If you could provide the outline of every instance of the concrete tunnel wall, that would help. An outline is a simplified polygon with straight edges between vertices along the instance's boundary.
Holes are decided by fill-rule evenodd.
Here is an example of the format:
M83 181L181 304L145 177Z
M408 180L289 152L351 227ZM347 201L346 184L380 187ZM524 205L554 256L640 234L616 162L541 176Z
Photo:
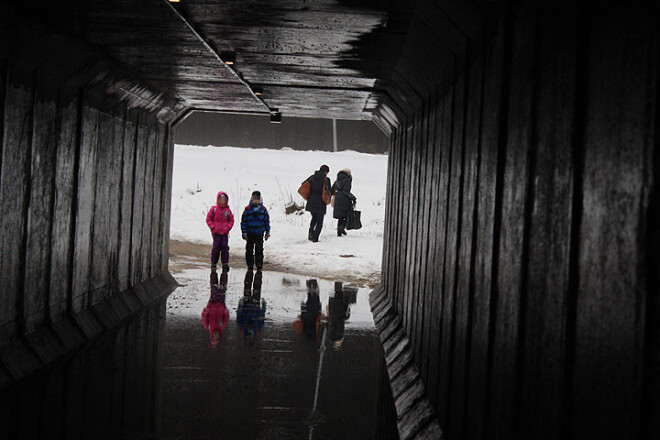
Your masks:
M155 94L140 86L105 57L82 43L48 32L36 32L26 23L27 29L7 51L0 51L0 152L0 226L0 359L4 368L0 370L0 386L19 379L98 335L173 288L174 282L167 270L173 145L168 109L154 101Z
M613 438L657 438L660 434L660 347L658 334L660 253L658 105L660 70L658 16L655 6L604 6L594 9L525 6L498 9L490 18L495 32L484 44L468 43L466 61L457 63L455 83L450 87L426 92L418 109L404 114L391 139L382 288L371 299L383 340L403 438L424 438L435 415L447 438ZM431 408L418 403L407 364L417 368ZM416 35L423 47L424 30Z

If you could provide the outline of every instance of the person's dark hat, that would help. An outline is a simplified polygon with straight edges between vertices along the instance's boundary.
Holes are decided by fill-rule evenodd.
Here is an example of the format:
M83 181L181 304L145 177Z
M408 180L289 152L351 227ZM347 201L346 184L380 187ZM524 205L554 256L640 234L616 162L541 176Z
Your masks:
M330 170L328 166L324 164L320 167L320 171L327 173L329 173Z
M254 191L252 194L253 197L256 196L260 198L261 198L261 194L260 191Z

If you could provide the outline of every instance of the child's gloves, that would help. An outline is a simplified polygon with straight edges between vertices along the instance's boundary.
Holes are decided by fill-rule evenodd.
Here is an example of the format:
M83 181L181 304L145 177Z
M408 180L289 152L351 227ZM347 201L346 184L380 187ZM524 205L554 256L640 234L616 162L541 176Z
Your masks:
M248 236L247 233L243 233L242 236L243 239L246 240L247 240Z
M270 233L267 233L265 236L265 240L267 241L270 237Z

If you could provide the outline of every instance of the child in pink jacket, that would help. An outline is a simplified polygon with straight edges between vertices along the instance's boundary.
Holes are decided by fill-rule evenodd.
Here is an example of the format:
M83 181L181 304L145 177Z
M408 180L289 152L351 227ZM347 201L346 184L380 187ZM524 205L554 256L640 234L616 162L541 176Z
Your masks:
M210 209L205 220L211 231L213 239L213 244L211 256L211 265L212 269L216 269L220 254L223 266L223 270L229 271L229 233L234 224L234 217L232 212L228 205L228 195L224 192L217 193L217 204Z

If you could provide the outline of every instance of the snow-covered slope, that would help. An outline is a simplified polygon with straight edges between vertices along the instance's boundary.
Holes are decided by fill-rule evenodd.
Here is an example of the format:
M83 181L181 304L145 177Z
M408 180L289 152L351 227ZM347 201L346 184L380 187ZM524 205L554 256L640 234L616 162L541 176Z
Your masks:
M254 190L260 190L271 216L271 238L265 245L266 267L271 261L294 272L336 279L347 273L359 278L371 278L380 272L387 168L387 156L360 153L348 151L336 153L313 151L250 149L226 147L205 147L176 145L175 149L171 229L171 239L211 245L211 236L205 221L205 217L219 190L229 193L231 207L236 218L236 224L230 235L232 259L240 258L244 251L244 244L240 232L240 216ZM297 193L298 185L323 164L327 164L331 170L329 176L333 182L338 170L349 167L353 174L353 192L358 199L357 209L362 211L363 229L349 232L349 237L336 237L336 220L332 219L332 207L329 206L319 244L307 241L307 233L310 217L309 213L285 215L285 206L292 201L302 205L304 201Z

